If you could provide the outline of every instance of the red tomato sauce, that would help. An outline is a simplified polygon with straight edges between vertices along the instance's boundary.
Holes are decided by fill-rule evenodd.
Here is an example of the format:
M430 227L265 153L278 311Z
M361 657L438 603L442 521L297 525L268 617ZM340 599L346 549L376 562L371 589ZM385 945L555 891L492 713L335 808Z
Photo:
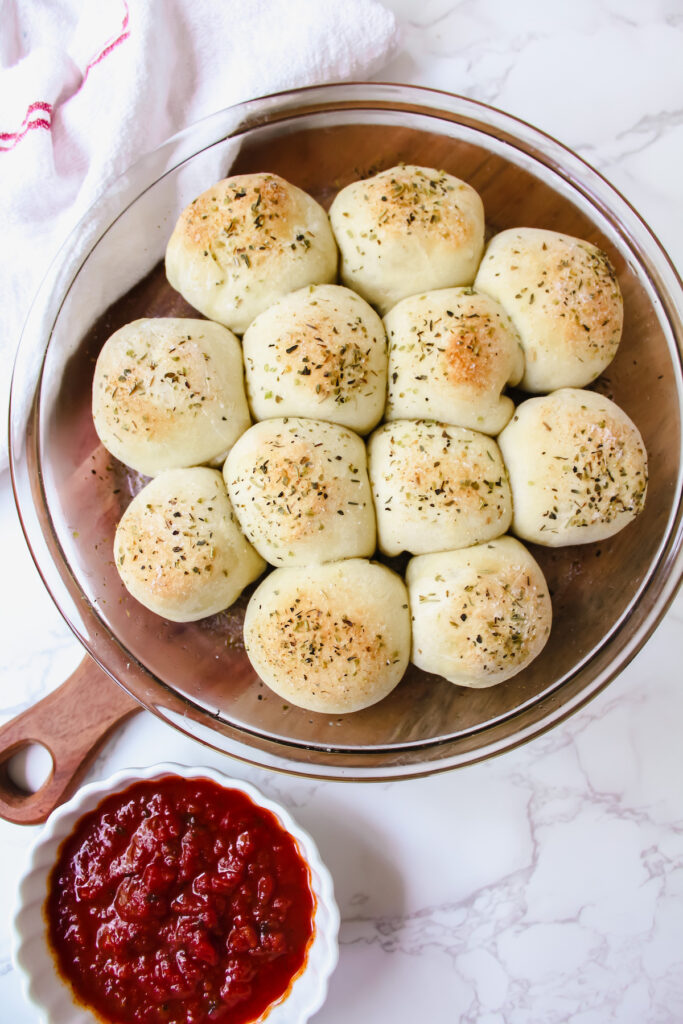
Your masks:
M140 782L102 801L95 810L84 816L63 845L50 878L46 910L50 942L61 975L70 983L78 1000L92 1008L104 1021L164 1024L244 1024L258 1019L262 1011L284 994L305 964L313 927L315 900L309 885L309 871L292 836L284 830L271 812L255 805L243 792L223 788L209 780L170 777Z

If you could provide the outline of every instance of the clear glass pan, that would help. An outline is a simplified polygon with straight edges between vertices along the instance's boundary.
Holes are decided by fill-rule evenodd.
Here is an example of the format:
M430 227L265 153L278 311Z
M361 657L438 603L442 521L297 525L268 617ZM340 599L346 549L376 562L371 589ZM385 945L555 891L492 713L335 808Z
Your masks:
M261 99L219 113L185 130L135 165L107 190L67 241L38 293L23 334L13 378L10 423L11 464L17 504L32 555L59 609L93 658L123 687L162 719L217 749L263 766L322 777L360 779L409 777L470 763L515 746L564 719L604 687L639 650L669 605L683 572L682 439L683 296L681 283L660 245L630 205L588 165L549 137L508 115L461 97L397 85L349 84L308 89ZM193 197L221 176L255 170L277 171L328 206L336 191L349 181L401 161L443 168L469 181L483 195L489 233L520 225L553 228L594 241L611 254L625 299L625 333L617 358L595 386L618 402L639 426L650 455L650 484L645 512L623 532L603 543L555 550L535 548L553 594L554 626L544 654L514 680L489 690L465 690L411 668L395 692L377 706L349 716L329 717L286 706L255 677L240 643L244 598L234 609L196 624L173 624L146 612L122 588L110 554L115 524L140 482L107 455L95 435L90 414L90 388L95 357L107 335L127 320L150 315L192 315L191 309L166 283L159 263L178 213Z

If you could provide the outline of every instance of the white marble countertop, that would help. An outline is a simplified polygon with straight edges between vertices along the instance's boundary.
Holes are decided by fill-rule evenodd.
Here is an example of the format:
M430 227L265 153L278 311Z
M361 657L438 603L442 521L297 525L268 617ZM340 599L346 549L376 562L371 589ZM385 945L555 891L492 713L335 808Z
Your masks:
M288 807L314 836L333 875L342 916L340 963L315 1024L412 1022L417 1019L467 1024L680 1024L683 1018L683 599L680 595L652 638L628 669L585 709L546 736L492 761L421 781L370 785L316 782L284 777L234 763L175 733L146 713L137 716L108 743L89 773L100 778L121 767L167 760L212 764L251 782ZM431 86L486 101L535 124L574 149L605 174L642 213L679 266L683 266L683 207L680 184L683 161L683 7L680 0L576 0L572 3L493 0L390 0L404 27L402 50L377 79ZM45 592L22 540L6 474L0 478L0 516L4 559L0 714L9 719L60 681L80 660L80 650ZM38 1016L24 1003L10 959L9 916L17 878L35 829L0 824L3 873L0 883L0 1020L33 1024Z

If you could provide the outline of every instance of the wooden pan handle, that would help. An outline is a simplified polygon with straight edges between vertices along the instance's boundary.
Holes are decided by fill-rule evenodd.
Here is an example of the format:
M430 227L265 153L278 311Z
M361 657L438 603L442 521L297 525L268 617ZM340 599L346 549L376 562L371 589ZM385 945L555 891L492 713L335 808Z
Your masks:
M36 824L44 822L56 807L70 797L78 786L93 757L109 733L126 718L142 706L112 680L87 654L72 675L55 691L0 728L0 817L17 824ZM43 744L52 757L52 769L45 783L34 793L27 793L14 784L9 775L8 764L14 754L33 743Z

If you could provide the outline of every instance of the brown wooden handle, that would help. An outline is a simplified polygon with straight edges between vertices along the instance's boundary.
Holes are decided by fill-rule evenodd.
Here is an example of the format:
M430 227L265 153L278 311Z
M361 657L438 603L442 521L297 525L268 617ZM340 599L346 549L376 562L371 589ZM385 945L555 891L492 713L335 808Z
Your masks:
M36 824L44 822L55 808L70 797L77 787L93 757L106 737L119 723L141 707L139 703L112 680L87 654L74 673L55 691L0 728L0 817L17 824ZM26 793L13 783L8 773L8 763L15 754L32 743L42 744L52 756L52 769L45 783L34 793Z

